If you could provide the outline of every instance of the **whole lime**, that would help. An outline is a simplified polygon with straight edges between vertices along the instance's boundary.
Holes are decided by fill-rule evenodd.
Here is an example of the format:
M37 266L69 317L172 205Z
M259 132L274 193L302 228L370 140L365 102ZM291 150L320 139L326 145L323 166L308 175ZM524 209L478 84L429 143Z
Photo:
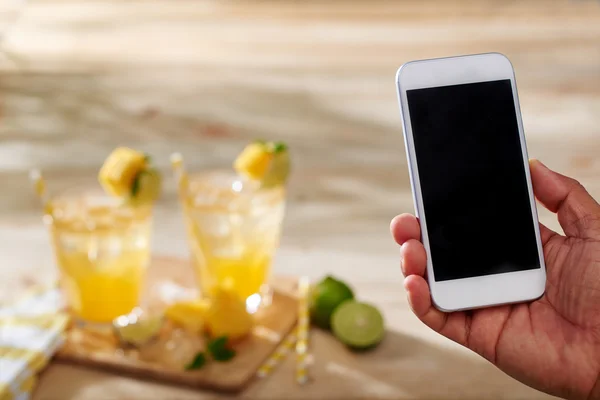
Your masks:
M324 329L330 329L330 324L331 316L337 307L345 301L354 299L354 293L347 284L328 275L320 282L313 287L310 298L310 314L312 323Z

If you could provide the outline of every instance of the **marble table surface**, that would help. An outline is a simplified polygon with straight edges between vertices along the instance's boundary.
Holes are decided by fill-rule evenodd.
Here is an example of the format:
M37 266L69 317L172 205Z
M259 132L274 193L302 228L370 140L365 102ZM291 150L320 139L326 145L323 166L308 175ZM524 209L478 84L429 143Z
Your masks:
M361 297L382 307L391 334L387 346L369 358L373 373L320 365L320 375L310 387L300 388L291 384L291 364L286 364L270 380L252 385L242 397L343 398L542 398L546 396L509 378L482 359L429 331L416 320L406 303L398 261L398 249L389 236L388 225L393 216L413 209L394 83L394 73L401 64L412 59L494 51L505 53L515 66L530 156L582 182L596 198L600 198L600 3L596 1L449 1L319 0L304 2L283 1L135 0L30 0L17 22L0 43L0 301L8 301L32 284L51 281L56 276L49 241L26 177L30 168L42 168L52 191L92 178L109 150L122 144L148 151L169 178L168 157L173 151L180 151L191 169L226 167L246 142L256 137L277 138L288 142L293 152L294 167L282 243L275 262L276 274L306 274L315 279L331 272L353 283ZM216 395L53 364L42 374L34 398L212 398ZM158 254L187 257L182 220L176 201L174 180L167 178L165 192L157 207L153 249ZM540 209L540 220L554 229L560 229L553 215ZM331 391L331 381L343 389Z

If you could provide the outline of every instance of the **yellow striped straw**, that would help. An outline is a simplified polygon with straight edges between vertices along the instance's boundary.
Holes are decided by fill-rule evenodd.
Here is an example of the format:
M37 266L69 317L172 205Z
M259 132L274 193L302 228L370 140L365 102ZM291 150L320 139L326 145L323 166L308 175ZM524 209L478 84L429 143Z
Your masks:
M293 349L297 339L297 328L294 328L288 335L275 351L259 369L257 372L257 377L262 379L268 377L272 372L280 363L291 351Z
M188 188L189 181L188 176L183 164L183 156L179 153L173 153L170 157L171 166L175 174L178 181L178 185L181 197L184 195ZM182 200L186 198L182 197Z
M296 347L296 382L301 385L305 384L308 380L308 374L307 355L309 344L309 327L308 293L310 286L310 282L308 277L301 277L299 283L299 304L298 327Z
M41 173L38 169L32 169L29 174L29 178L33 185L34 192L39 198L43 207L45 213L50 213L50 203L46 183Z

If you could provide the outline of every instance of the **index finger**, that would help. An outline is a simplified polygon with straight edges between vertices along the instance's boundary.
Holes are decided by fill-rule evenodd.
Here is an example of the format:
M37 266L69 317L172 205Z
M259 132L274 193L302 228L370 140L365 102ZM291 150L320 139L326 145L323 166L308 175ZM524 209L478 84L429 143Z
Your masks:
M420 225L416 217L410 214L402 214L395 217L391 222L390 228L392 235L394 239L400 246L409 240L413 239L421 241L421 236Z

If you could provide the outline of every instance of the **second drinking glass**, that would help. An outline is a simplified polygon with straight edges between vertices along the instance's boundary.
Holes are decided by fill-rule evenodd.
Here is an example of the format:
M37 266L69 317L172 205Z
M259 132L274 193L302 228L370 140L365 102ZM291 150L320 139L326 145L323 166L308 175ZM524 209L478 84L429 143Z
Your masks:
M253 313L260 306L268 306L271 301L271 292L268 286L273 256L279 243L285 205L285 188L281 186L265 189L253 181L241 178L232 171L212 171L187 175L180 164L176 169L179 173L180 189L179 193L182 206L198 284L203 296L210 297L213 290L217 285L230 285L239 297L246 300L247 310Z

